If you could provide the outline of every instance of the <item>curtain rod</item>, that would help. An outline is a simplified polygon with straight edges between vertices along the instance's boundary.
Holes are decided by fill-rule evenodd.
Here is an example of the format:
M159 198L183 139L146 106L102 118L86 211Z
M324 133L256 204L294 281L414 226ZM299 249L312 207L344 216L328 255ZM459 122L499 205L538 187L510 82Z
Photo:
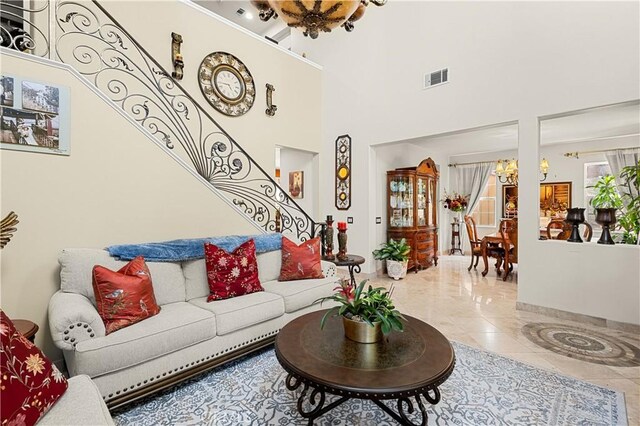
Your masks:
M577 152L570 152L564 153L565 158L566 157L579 159L579 155L588 154L600 153L604 152L620 150L624 151L635 150L640 150L640 148L636 147L632 147L628 148L617 148L598 150L585 151Z
M498 160L493 160L491 161L472 162L460 163L454 163L448 164L448 167L455 167L465 165L485 164L492 163L496 163L497 161Z

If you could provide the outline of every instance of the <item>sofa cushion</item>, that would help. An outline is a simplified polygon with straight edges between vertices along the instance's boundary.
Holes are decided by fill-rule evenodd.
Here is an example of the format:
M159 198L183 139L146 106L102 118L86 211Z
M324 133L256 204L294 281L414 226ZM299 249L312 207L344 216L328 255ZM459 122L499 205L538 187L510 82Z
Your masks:
M290 313L311 305L313 302L322 297L330 296L337 284L335 276L326 278L292 281L271 281L263 284L265 292L279 295L284 299L285 309L286 313Z
M216 329L218 335L224 335L280 316L284 314L285 310L283 298L273 293L257 292L233 298L208 302L206 297L194 299L189 302L198 307L206 310L215 314L216 320Z
M34 425L65 392L68 386L67 381L63 375L37 347L17 331L13 323L4 312L0 309L0 381L0 399L2 403L0 418L2 425Z
M186 261L182 264L186 285L186 300L188 301L209 295L209 289L205 261L203 258L198 260ZM272 251L257 254L258 273L260 283L279 279L281 266L281 250L274 250Z
M238 247L231 253L213 244L205 243L204 246L207 275L210 291L208 301L227 299L252 293L263 291L259 281L254 239L250 239Z
M210 293L207 277L206 264L204 259L197 259L199 260L186 261L182 263L183 273L185 278L186 296L186 300L189 301L193 299L208 296Z
M259 277L261 283L270 281L277 280L280 274L282 257L281 250L267 252L258 254L257 258Z
M178 302L164 305L159 314L103 337L82 341L76 345L75 356L75 373L88 375L94 377L124 369L184 348L215 337L216 333L216 319L210 312L198 308L187 302Z
M282 239L282 265L278 281L288 281L306 279L317 279L324 278L321 265L321 255L320 238L318 237L312 239L304 242L299 245L283 236Z
M81 294L90 299L95 305L95 300L92 285L92 270L95 265L100 265L113 270L118 270L128 263L117 260L110 256L106 250L98 249L73 248L63 250L59 257L59 262L61 266L61 291ZM156 300L159 305L185 301L185 282L180 263L162 262L146 262L151 273Z
M79 375L73 377L68 380L69 386L66 392L63 396L47 413L38 423L38 426L47 425L83 426L88 425L113 425L114 423L107 407L97 387L89 377L85 375Z
M97 309L105 325L105 333L109 334L117 330L141 321L160 312L160 308L157 304L154 293L151 274L142 256L138 256L116 272L98 265L93 267L93 286Z

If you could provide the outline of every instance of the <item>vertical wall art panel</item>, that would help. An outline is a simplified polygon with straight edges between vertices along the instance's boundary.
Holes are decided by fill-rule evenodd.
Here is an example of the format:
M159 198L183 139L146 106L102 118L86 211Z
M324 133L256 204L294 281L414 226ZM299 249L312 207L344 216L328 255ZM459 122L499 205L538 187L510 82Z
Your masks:
M335 171L336 193L336 208L339 210L349 210L351 203L351 139L349 135L341 135L336 140L336 164Z

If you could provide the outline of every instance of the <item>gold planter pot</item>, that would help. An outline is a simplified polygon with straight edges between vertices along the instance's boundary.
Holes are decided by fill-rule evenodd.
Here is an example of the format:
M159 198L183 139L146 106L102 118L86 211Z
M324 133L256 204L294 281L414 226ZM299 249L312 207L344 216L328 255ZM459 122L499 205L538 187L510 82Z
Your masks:
M381 322L375 322L373 327L365 322L355 321L342 316L345 335L348 339L361 343L374 343L379 341L382 339Z

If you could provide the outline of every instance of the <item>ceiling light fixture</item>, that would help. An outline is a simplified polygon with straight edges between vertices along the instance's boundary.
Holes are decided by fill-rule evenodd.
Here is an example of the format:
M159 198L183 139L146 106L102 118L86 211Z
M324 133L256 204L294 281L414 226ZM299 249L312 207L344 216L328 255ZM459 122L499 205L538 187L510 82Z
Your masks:
M253 14L250 12L246 12L244 16L245 16L246 19L251 20L253 19Z
M264 21L280 16L288 26L303 29L303 34L313 39L317 38L320 32L329 32L333 29L340 26L344 27L346 31L351 32L354 28L354 22L360 19L364 14L367 6L371 3L377 6L383 6L387 0L251 0L252 4L259 10L259 18Z

